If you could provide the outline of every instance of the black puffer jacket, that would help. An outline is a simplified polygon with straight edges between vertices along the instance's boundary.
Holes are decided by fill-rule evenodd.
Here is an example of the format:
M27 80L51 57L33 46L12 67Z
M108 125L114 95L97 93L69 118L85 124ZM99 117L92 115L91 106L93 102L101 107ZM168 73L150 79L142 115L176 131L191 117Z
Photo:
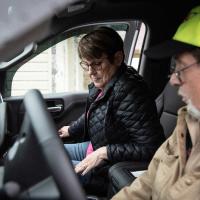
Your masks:
M92 143L94 150L95 150L103 146L107 146L107 150L108 158L111 163L128 160L150 160L157 149L164 139L163 131L159 122L157 115L156 107L146 84L143 80L133 68L123 65L117 73L107 85L104 89L104 94L99 99L95 101L100 91L92 84L89 85L89 95L86 108L86 112L75 122L70 126L69 130L70 136L76 136L84 132L86 137L88 135Z

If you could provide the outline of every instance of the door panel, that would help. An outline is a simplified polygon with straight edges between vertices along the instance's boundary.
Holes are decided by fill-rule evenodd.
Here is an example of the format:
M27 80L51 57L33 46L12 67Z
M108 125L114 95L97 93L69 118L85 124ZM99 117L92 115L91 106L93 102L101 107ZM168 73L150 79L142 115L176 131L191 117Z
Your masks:
M88 94L83 92L81 93L65 93L57 94L49 96L45 95L45 100L48 107L49 112L51 113L56 124L57 128L59 128L65 125L68 125L74 121L77 120L80 115L85 112L86 99Z
M46 102L47 106L47 108L51 114L55 122L57 128L59 128L65 125L67 125L74 121L84 112L86 103L87 93L56 93L58 94L45 95L44 98ZM10 97L3 99L7 102L8 106L8 122L9 132L13 135L15 135L19 133L20 127L21 126L25 110L24 109L23 100L23 96L19 97Z

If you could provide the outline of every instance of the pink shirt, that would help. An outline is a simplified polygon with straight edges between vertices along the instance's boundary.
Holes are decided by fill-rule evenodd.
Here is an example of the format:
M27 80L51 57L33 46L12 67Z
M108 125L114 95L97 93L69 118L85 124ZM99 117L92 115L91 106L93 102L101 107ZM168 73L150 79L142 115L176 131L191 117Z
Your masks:
M93 151L93 147L91 143L92 142L90 142L87 148L86 155L86 156L92 153Z

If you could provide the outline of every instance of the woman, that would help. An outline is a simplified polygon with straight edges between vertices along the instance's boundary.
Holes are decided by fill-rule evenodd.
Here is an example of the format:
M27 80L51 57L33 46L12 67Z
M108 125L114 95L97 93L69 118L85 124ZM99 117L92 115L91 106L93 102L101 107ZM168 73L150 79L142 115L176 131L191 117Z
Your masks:
M124 62L124 57L123 42L120 36L113 29L106 27L101 27L86 35L80 40L78 48L79 56L81 60L80 65L88 74L92 82L89 86L89 94L85 113L76 121L70 126L64 126L58 131L61 138L70 136L75 137L84 135L86 142L75 144L64 144L75 166L75 170L77 174L85 175L84 184L90 183L91 173L87 173L92 170L92 174L96 174L97 167L108 166L120 161L145 161L150 160L157 149L164 139L163 133L157 117L156 107L146 84L142 78L132 67L128 67Z

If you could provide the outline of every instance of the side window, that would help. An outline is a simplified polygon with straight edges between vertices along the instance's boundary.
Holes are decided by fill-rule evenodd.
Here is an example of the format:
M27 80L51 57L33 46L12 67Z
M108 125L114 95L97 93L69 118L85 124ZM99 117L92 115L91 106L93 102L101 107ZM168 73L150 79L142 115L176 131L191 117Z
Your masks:
M80 62L77 51L78 42L86 32L80 29L76 30L76 35L63 40L55 45L50 47L21 66L20 66L16 72L11 70L10 73L15 74L10 82L11 96L24 95L27 90L35 88L39 89L43 94L49 93L83 91L87 91L87 86L89 82L89 78L80 67L79 62ZM108 24L108 26L112 27L119 33L123 40L125 40L128 33L129 27L128 23L117 23L113 24ZM139 57L140 51L136 50L136 54L134 54L131 65L137 69L138 65L137 61Z

